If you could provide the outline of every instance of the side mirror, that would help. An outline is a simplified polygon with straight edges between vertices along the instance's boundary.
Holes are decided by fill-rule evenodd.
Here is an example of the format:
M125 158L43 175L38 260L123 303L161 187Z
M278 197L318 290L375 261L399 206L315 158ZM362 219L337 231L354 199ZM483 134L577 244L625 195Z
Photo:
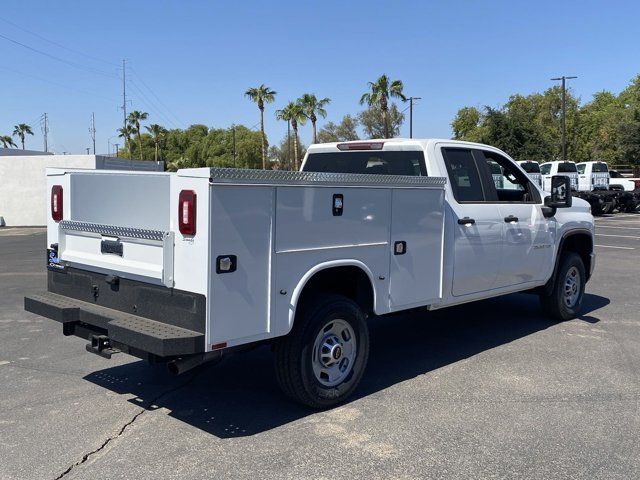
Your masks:
M572 199L570 179L568 176L556 175L551 178L551 196L545 198L545 206L553 208L568 208L572 206Z

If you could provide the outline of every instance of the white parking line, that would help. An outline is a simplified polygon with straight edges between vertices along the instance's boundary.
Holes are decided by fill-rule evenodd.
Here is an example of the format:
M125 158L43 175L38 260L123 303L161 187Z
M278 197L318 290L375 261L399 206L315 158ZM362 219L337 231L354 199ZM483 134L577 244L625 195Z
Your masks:
M597 244L595 245L596 247L607 248L621 249L628 250L633 250L636 248L630 247L615 246L603 245L599 245Z
M596 221L614 220L622 218L635 218L640 220L640 215L636 214L616 214L616 215L608 217L596 217Z
M622 235L604 234L599 234L597 233L594 235L599 236L613 237L622 238L627 238L636 239L640 240L640 236L632 236Z
M618 226L604 225L600 225L602 226L598 226L598 228L611 229L623 229L636 230L640 230L640 227L634 227Z

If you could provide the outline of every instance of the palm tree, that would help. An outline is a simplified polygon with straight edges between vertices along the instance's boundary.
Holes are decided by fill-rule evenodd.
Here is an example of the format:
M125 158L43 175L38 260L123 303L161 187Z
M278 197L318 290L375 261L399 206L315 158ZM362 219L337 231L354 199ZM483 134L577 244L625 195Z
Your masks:
M141 122L148 118L148 113L135 110L129 113L127 120L130 125L134 128L136 135L138 139L138 143L140 151L140 160L143 160L142 144L141 137L140 127Z
M263 169L266 169L266 140L264 130L264 103L272 103L275 99L276 92L263 84L258 87L250 88L244 93L248 98L257 104L260 112L260 119L262 143L262 159Z
M34 135L32 130L30 126L23 123L21 123L14 126L14 130L12 135L17 135L20 139L22 145L22 149L25 150L25 135Z
M374 82L368 82L370 91L363 94L360 100L360 104L366 103L370 106L379 107L382 111L384 122L384 128L385 138L389 138L388 103L388 99L394 97L407 100L403 93L403 83L399 80L394 80L390 81L388 77L383 74Z
M303 125L306 121L307 117L301 104L300 99L296 102L290 102L282 109L276 111L276 118L280 120L285 120L289 122L294 133L294 168L297 172L299 168L298 161L298 125Z
M316 128L317 116L318 115L324 118L328 115L324 107L330 103L330 98L325 98L318 100L314 94L304 94L299 100L303 108L306 117L311 121L313 133L313 143L317 143L317 132Z
M155 161L158 162L159 160L159 148L160 142L166 133L166 129L158 124L152 124L149 126L144 127L152 136L155 148Z
M0 141L3 145L3 148L6 148L17 147L11 136L7 135L3 135L1 136L0 137Z
M128 124L118 129L119 137L124 139L124 149L128 151L128 155L131 156L131 151L130 146L131 138L135 133L135 128L131 125Z

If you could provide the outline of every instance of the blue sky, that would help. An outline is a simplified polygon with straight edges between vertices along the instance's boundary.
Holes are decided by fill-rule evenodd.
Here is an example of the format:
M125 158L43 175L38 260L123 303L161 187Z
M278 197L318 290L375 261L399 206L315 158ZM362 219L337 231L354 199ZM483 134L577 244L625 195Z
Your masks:
M596 90L621 91L640 70L639 3L632 1L384 1L231 1L38 1L8 2L0 13L0 89L4 92L0 114L0 134L10 134L16 122L32 123L36 136L27 140L27 147L43 148L38 118L46 111L50 118L50 143L57 152L81 153L90 145L89 124L91 113L96 112L97 152L105 152L122 120L119 62L127 58L131 108L150 112L150 121L170 127L199 123L222 128L234 123L256 126L259 118L257 108L242 96L247 87L265 83L278 92L276 103L267 107L265 128L272 144L286 134L286 125L274 120L273 111L306 92L331 98L327 120L339 121L344 114L361 111L358 101L369 81L384 73L405 83L405 94L423 97L414 114L414 137L450 137L450 121L461 106L499 105L511 94L540 91L551 85L550 78L564 74L580 76L570 85L586 102ZM302 142L309 143L310 127L302 127ZM14 40L47 54L40 54L10 41ZM408 136L408 124L401 133Z

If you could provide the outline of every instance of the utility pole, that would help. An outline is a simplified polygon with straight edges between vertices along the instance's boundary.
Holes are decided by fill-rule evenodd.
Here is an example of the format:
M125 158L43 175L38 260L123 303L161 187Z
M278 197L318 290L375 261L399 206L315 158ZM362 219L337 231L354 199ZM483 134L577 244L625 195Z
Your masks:
M87 147L86 150L86 154L89 155L90 149L90 147Z
M118 155L119 151L118 146L119 148L119 143L115 143L114 146L115 144L116 152L116 158Z
M236 166L236 158L237 154L236 149L236 141L235 128L235 124L232 124L232 131L233 151L232 150L233 157L233 161L234 169Z
M49 130L48 125L48 116L46 112L45 112L43 116L43 127L44 147L44 151L48 153L48 134Z
M410 96L408 98L410 105L409 104L410 120L410 133L409 138L413 138L413 131L412 126L413 128L413 104L414 100L419 100L423 98L421 97L416 97Z
M125 60L124 58L122 62L123 74L123 85L122 83L123 89L123 103L122 107L123 111L123 128L126 128L127 123L127 119L126 104L127 104L126 97L126 67Z
M562 115L561 119L562 139L562 161L566 161L566 80L579 78L576 76L561 76L563 77L552 78L551 81L561 81L562 99Z
M95 123L95 114L96 113L92 112L91 121L91 125L89 131L90 132L93 143L93 153L95 156L96 152L96 135L95 137L96 132Z

